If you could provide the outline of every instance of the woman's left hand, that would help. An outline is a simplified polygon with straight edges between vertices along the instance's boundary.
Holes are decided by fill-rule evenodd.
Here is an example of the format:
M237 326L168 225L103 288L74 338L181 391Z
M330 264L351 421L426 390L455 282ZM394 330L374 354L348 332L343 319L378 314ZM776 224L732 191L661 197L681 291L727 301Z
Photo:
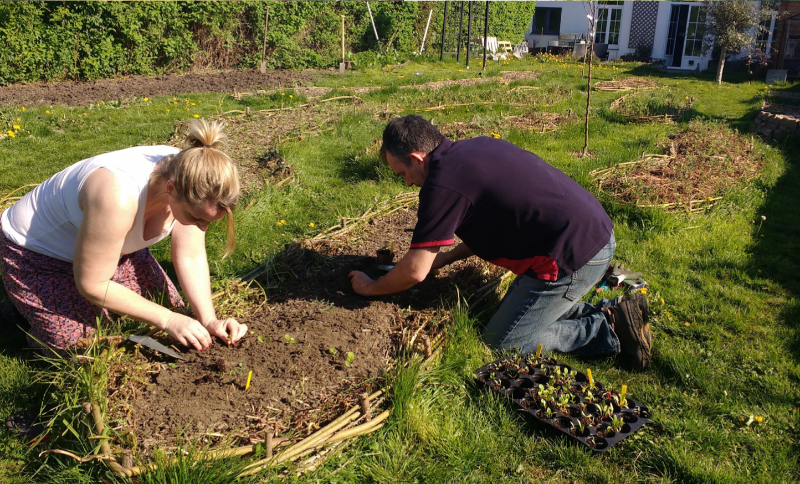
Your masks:
M237 343L239 339L245 336L247 331L247 325L238 323L235 319L231 318L223 320L211 320L204 325L212 336L216 336L223 340L227 341L229 345Z

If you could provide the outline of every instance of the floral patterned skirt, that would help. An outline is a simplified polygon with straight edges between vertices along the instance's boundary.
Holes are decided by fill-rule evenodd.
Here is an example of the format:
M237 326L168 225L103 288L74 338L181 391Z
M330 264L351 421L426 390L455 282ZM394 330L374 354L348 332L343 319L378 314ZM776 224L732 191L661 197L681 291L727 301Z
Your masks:
M108 311L92 304L78 292L74 279L73 264L34 252L10 241L0 231L0 266L4 288L13 304L30 324L27 339L33 347L45 349L44 354L49 354L48 347L63 355L64 349L73 345L77 340L94 335L97 318L109 318ZM145 249L120 257L117 269L111 280L151 300L167 294L173 307L184 307L185 305L173 283L146 247Z

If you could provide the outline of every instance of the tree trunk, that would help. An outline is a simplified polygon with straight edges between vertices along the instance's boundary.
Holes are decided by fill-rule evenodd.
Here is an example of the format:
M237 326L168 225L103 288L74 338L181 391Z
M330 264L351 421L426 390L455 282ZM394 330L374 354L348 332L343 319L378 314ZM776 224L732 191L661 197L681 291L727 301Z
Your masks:
M723 71L725 62L726 52L726 48L722 47L720 54L720 59L718 64L716 80L719 85L721 85Z
M591 92L592 88L591 84L592 76L593 48L594 40L592 36L591 41L587 44L588 56L588 63L589 65L588 70L587 93L587 100L585 120L585 143L582 154L582 157L588 157L589 153L588 145L589 141L589 122L590 108ZM589 41L588 37L586 41Z

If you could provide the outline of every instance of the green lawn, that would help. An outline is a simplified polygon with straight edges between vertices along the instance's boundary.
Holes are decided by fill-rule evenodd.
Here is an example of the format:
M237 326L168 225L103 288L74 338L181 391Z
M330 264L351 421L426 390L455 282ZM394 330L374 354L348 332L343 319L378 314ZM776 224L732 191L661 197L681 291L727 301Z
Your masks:
M455 307L442 360L428 370L399 365L389 371L393 412L385 428L348 446L315 471L297 480L307 482L790 482L800 480L798 433L800 392L800 277L800 223L793 214L800 199L800 152L796 138L777 145L754 140L765 167L760 175L726 191L723 199L705 215L631 207L598 194L616 224L617 259L643 273L649 283L654 335L653 367L644 374L621 371L613 358L584 361L567 355L555 355L576 368L591 368L596 379L617 388L626 383L630 397L651 407L655 421L599 457L525 418L508 403L475 385L471 371L495 358L477 337L492 308L474 312ZM320 77L317 85L336 88L329 96L346 95L350 87L378 85L384 88L359 95L364 104L328 106L336 120L316 135L274 146L293 167L303 183L279 191L268 185L246 193L236 215L238 248L223 262L218 257L224 247L224 226L218 223L209 230L209 252L214 279L221 284L269 260L286 242L316 233L364 211L374 202L409 190L367 150L379 138L386 119L375 113L426 115L438 125L465 121L532 151L594 191L589 171L636 159L644 152L662 154L669 135L686 128L691 118L719 123L732 134L747 133L763 98L764 78L730 73L719 87L711 74L666 74L642 65L610 64L593 70L596 81L646 74L680 98L694 96L695 102L678 124L624 124L606 108L623 93L592 92L589 160L574 156L583 148L586 84L580 64L528 59L489 67L481 76L498 80L508 70L538 71L538 78L447 87L434 91L401 88L406 85L448 79L474 78L479 69L466 70L452 62L414 62L403 67ZM254 110L280 107L282 99L274 94L237 100L222 94L177 94L119 106L5 108L0 122L21 126L15 138L0 140L0 197L17 187L38 182L70 164L94 154L139 144L164 143L173 132L174 121L248 107ZM65 434L51 445L85 455L94 449L75 443L82 419L77 390L102 386L102 367L82 373L67 363L54 368L34 359L19 336L0 342L0 417L36 405L47 395L72 406L54 426ZM102 464L79 464L63 456L40 457L4 431L0 435L0 482L98 482L100 478L114 479ZM526 113L526 103L536 110L566 114L571 109L577 117L559 130L546 133L513 129L506 117ZM230 482L223 469L201 471L187 459L178 470L154 472L142 482ZM170 255L163 244L154 249L157 258L168 267ZM278 479L280 470L260 475L260 481ZM462 104L449 109L424 110L447 104ZM798 86L783 85L772 89L797 90ZM288 104L306 101L296 94Z

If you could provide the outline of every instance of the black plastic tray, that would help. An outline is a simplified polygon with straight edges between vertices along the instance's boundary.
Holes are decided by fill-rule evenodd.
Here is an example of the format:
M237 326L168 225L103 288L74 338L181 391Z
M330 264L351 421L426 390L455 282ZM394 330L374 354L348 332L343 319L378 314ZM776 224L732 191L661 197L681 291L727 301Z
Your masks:
M618 405L618 393L614 391L606 391L603 385L595 380L593 389L588 390L589 380L587 375L551 358L541 357L537 359L534 354L524 354L517 357L508 357L499 359L484 366L475 371L476 378L489 388L502 394L529 413L537 420L560 431L596 452L604 452L652 420L649 408L626 397L625 409ZM548 417L540 400L536 399L540 389L539 384L545 389L550 382L556 389L553 395L557 398L568 393L572 401L563 411L551 409L552 414ZM605 431L614 417L625 422L618 431L601 435L597 433ZM613 413L606 420L599 418L600 410L599 403L613 406ZM563 375L564 371L574 372L574 381L566 382L556 377L556 367ZM577 431L580 421L584 419L585 433L581 434ZM590 426L586 423L587 415L592 415L596 423Z

